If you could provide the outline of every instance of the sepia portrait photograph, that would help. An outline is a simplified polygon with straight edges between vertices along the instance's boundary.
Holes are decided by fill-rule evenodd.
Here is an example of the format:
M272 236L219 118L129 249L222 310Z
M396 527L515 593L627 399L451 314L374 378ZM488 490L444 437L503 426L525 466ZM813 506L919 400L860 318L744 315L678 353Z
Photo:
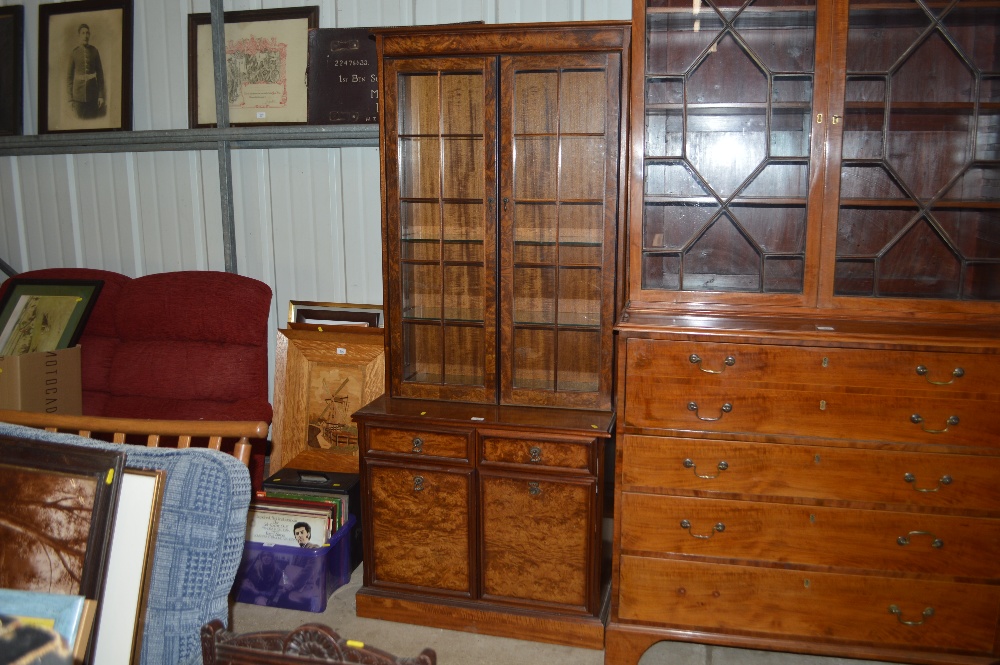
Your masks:
M39 5L39 132L130 130L131 124L132 0L90 0L82 2Z

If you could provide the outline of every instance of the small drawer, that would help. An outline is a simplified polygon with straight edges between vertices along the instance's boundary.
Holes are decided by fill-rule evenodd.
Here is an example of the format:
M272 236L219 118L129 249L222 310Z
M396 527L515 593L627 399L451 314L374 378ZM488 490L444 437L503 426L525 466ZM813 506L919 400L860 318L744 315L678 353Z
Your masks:
M458 459L470 459L468 454L471 432L449 432L372 427L368 428L368 449L372 451Z
M482 438L482 459L484 463L493 463L511 465L523 465L527 467L550 467L577 470L590 470L591 460L592 441L585 442L545 441L527 438L512 438L487 436Z
M982 554L996 550L1000 542L1000 520L995 519L880 510L868 510L747 501L734 501L623 492L621 503L621 550L628 552L656 552L723 559L757 560L858 570L903 572L995 580L1000 574L993 559Z
M995 511L1000 509L1000 483L996 482L1000 468L1000 461L997 457L924 453L801 445L774 444L626 435L623 444L622 486L624 491L640 491L656 493L695 491L704 496L741 495L756 497L804 498L945 509Z
M618 616L621 620L651 622L668 627L681 626L686 630L730 630L737 626L743 634L831 639L878 645L894 645L993 653L1000 587L989 585L706 563L627 556L621 556Z

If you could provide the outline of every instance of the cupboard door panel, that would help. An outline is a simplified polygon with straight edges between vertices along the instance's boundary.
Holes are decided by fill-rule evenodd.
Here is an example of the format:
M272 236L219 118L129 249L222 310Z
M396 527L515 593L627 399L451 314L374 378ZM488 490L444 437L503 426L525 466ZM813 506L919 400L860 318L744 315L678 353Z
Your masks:
M369 462L368 477L372 514L370 519L374 559L372 565L375 584L402 585L472 595L470 560L472 526L468 517L471 498L471 470L446 472L423 469L397 468Z
M590 558L588 525L592 524L591 498L594 494L594 483L557 482L529 477L504 477L483 473L480 480L483 533L482 566L483 596L495 600L522 600L561 605L582 611L588 608Z

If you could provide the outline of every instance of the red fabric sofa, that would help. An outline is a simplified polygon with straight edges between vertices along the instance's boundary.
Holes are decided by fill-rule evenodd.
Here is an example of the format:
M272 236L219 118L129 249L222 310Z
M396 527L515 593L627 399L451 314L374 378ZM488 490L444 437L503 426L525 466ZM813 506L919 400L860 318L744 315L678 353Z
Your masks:
M268 322L272 293L269 285L248 277L218 271L187 271L153 274L135 278L108 271L82 268L54 268L23 272L18 278L103 280L103 286L80 339L84 415L183 420L260 420L271 423L272 409L268 399ZM263 471L266 442L255 442L250 468L255 487L259 485Z

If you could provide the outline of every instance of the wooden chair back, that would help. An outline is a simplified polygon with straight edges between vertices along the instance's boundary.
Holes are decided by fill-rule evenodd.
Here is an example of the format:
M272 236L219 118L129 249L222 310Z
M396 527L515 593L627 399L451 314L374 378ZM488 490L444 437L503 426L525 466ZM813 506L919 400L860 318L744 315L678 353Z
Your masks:
M224 440L236 439L232 455L247 465L250 457L250 439L263 439L267 437L269 425L263 421L154 420L91 416L80 416L5 410L0 410L0 421L52 432L74 433L84 437L95 438L107 435L112 443L126 443L129 436L144 438L147 447L159 447L163 439L176 440L178 449L191 447L192 441L206 439L208 448L220 450Z

